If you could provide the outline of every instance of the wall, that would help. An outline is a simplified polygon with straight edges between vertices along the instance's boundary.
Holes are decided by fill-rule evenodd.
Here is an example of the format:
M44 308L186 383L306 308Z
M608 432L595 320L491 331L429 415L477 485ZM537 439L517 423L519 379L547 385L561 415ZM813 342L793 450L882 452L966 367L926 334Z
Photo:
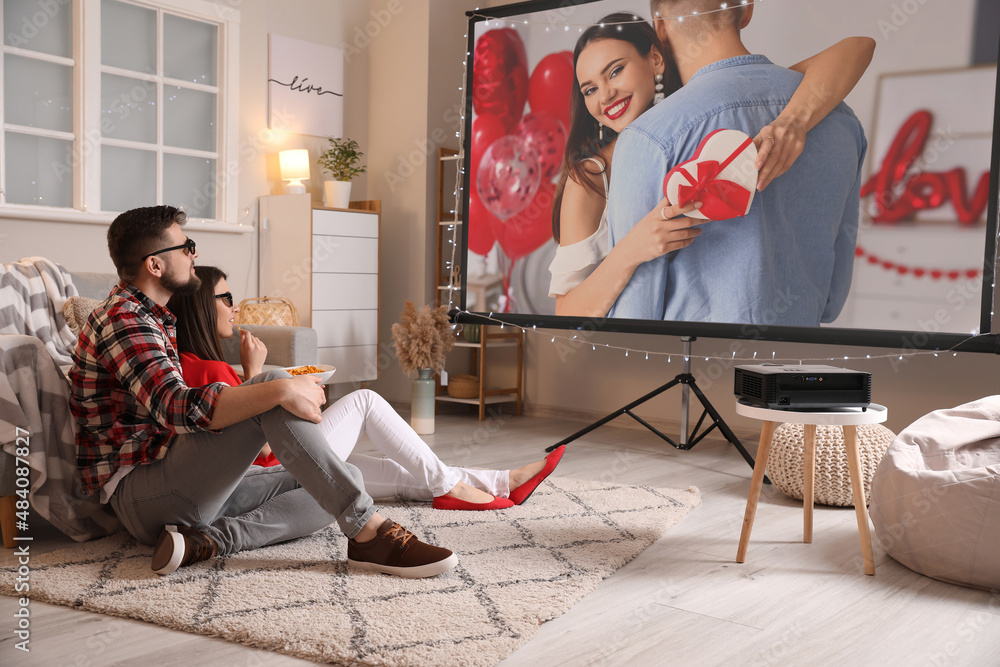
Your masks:
M407 298L417 305L434 303L434 264L436 245L438 166L437 155L439 146L457 148L458 109L465 48L465 9L471 2L445 2L426 0L370 0L371 12L394 17L370 43L370 138L368 197L382 201L381 286L380 336L384 353L380 355L380 379L372 386L389 400L409 402L410 382L402 372L392 352L391 325L397 321Z

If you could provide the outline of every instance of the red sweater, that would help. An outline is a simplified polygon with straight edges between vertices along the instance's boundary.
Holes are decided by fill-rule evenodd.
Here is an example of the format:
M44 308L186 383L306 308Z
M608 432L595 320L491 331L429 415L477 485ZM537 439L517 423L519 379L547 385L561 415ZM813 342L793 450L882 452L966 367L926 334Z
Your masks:
M231 386L238 386L242 383L235 371L229 364L221 361L204 360L190 353L182 352L180 358L182 374L186 384L190 387L199 387L216 382L221 382ZM259 454L252 464L267 467L278 465L278 461L272 452L264 456Z

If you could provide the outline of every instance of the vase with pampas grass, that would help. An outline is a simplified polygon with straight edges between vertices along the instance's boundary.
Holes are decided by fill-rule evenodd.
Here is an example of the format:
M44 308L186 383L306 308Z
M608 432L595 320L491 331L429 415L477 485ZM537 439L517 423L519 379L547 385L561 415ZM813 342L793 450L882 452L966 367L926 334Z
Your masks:
M417 378L413 380L411 400L411 425L419 435L434 434L435 395L436 385L432 375L443 368L446 356L453 346L455 338L447 313L447 305L432 309L426 304L418 311L412 302L407 299L399 322L393 325L392 332L397 357L405 373L417 372Z

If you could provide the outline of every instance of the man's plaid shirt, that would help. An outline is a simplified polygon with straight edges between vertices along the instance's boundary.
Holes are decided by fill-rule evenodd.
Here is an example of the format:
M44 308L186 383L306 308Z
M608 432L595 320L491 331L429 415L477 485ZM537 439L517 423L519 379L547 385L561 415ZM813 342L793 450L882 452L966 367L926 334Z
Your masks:
M164 458L176 434L206 430L210 421L214 406L223 385L218 383L196 388L187 387L182 377L176 343L175 319L169 310L155 303L133 285L122 280L112 291L108 299L92 313L82 330L73 355L74 365L71 371L71 408L79 427L76 443L78 468L86 494L94 494L122 466L149 463Z

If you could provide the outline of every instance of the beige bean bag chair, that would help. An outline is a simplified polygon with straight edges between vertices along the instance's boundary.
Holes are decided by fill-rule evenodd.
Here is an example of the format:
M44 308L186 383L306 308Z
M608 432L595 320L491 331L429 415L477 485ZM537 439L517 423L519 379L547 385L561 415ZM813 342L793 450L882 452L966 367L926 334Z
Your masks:
M955 408L936 411L921 418L901 432L892 443L874 475L871 486L870 513L878 543L896 560L912 570L943 581L985 589L1000 589L1000 396L991 396Z

